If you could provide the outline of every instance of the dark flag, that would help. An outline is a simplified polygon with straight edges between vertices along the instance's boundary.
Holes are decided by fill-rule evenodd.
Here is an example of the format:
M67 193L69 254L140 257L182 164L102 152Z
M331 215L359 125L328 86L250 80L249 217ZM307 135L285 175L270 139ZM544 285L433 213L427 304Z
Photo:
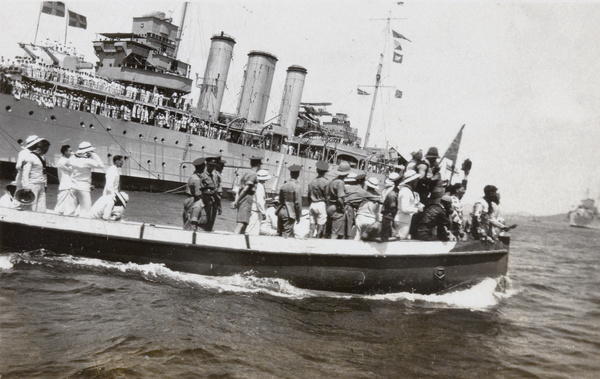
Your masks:
M395 98L402 98L402 93L403 95L402 91L398 90L395 90Z
M363 90L362 90L359 88L357 88L357 94L360 95L369 95L371 94L367 92Z
M69 18L68 25L74 27L85 29L87 28L87 21L85 16L76 13L71 11L69 11Z
M394 52L393 61L395 63L402 63L403 57L403 55L396 52Z
M392 30L393 36L394 38L398 38L406 40L410 42L413 42L401 34L396 32Z
M44 13L49 14L54 16L63 17L65 16L65 4L62 2L43 2L41 12Z
M456 166L460 144L461 142L463 130L465 126L466 125L463 125L453 141L448 148L444 154L443 157L448 159L452 161L452 173L453 173Z

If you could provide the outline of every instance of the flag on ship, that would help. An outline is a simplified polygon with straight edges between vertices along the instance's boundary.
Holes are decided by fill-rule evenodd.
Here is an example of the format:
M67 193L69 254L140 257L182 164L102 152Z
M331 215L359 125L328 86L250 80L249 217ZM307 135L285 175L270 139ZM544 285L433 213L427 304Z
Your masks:
M452 166L450 169L451 173L450 176L450 180L451 180L456 168L456 164L457 162L459 149L462 137L463 130L465 126L464 124L460 129L458 133L442 157L452 161Z
M41 12L44 13L51 15L60 17L64 17L65 15L65 4L62 2L43 2Z
M400 42L396 40L394 40L395 44L395 46L394 50L400 50L401 52L402 48Z
M359 88L357 88L357 94L360 95L369 95L371 94L367 92L363 90L362 90Z
M397 32L392 30L393 37L396 38L407 40L407 41L411 42L413 42L401 34Z
M401 90L396 90L395 93L395 98L402 98L402 96L403 94Z
M402 63L403 57L403 55L396 52L394 52L393 58L393 62L396 63Z
M74 27L85 29L87 29L87 20L85 16L76 13L71 11L69 11L69 18L68 25Z

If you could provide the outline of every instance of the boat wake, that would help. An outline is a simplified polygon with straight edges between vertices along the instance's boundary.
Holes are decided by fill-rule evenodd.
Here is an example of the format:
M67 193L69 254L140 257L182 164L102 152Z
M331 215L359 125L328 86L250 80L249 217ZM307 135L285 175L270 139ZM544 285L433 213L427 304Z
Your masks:
M477 311L484 310L494 307L501 301L514 295L515 291L511 287L511 283L509 277L504 277L497 279L487 278L476 284L468 288L440 294L434 294L426 295L414 293L395 293L379 295L365 296L367 298L377 300L399 301L422 302L455 308L468 309Z
M354 299L358 298L373 301L404 301L475 310L485 310L498 304L501 300L512 296L514 292L511 287L509 278L505 277L498 279L488 278L468 288L437 294L426 295L406 292L375 295L361 295L303 289L291 285L287 280L275 278L264 278L255 276L252 271L225 277L215 276L207 276L170 270L162 264L151 263L147 264L123 263L111 262L98 259L55 254L44 250L29 252L0 254L0 273L4 270L8 270L22 264L29 265L46 265L54 267L59 263L66 268L99 271L121 272L125 275L136 277L155 283L161 283L178 287L182 286L224 292L247 294L266 294L271 296L297 299L325 297Z

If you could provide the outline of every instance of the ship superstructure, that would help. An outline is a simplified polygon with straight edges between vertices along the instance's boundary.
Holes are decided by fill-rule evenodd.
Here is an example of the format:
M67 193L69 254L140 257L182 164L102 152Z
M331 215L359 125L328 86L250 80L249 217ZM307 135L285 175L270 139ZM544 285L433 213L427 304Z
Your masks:
M132 83L152 91L161 91L169 97L178 92L178 96L189 93L192 87L193 80L189 78L190 65L177 59L176 54L179 46L178 33L180 28L172 23L172 19L165 17L164 13L157 12L141 17L134 17L131 33L100 33L103 39L93 42L94 49L99 60L96 75L121 82Z

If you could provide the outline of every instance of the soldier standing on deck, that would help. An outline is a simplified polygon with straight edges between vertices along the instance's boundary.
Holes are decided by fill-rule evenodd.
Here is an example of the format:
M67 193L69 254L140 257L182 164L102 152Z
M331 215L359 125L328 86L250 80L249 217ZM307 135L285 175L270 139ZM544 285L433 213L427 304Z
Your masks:
M281 203L278 214L278 235L285 237L294 237L294 224L299 222L302 215L301 194L301 188L298 179L301 169L301 167L297 165L293 165L288 168L290 172L291 179L281 187L279 197L280 203Z
M251 215L251 211L255 189L258 182L257 171L262 167L262 158L256 157L251 157L250 159L251 171L244 174L240 181L240 189L234 201L230 207L237 209L237 225L234 231L235 234L244 234L248 225Z
M313 238L316 229L316 238L323 238L327 221L327 206L326 202L327 196L327 189L329 184L329 180L325 176L329 168L329 164L324 161L318 161L316 165L317 177L308 184L308 199L310 215L310 226L308 238Z
M205 171L201 173L200 178L202 198L206 218L206 222L202 226L205 231L212 231L216 218L218 210L218 205L220 202L220 198L217 192L217 185L214 174L218 164L213 160L207 162Z
M330 182L327 190L328 202L327 212L328 216L326 236L332 239L345 239L345 224L346 220L345 213L345 190L344 179L349 175L351 168L348 162L342 161L335 172L339 176Z
M183 219L183 229L190 230L198 225L199 220L204 204L202 199L201 182L201 176L204 172L206 164L204 158L198 158L191 163L195 166L195 170L188 180L185 192L187 196L184 202Z

